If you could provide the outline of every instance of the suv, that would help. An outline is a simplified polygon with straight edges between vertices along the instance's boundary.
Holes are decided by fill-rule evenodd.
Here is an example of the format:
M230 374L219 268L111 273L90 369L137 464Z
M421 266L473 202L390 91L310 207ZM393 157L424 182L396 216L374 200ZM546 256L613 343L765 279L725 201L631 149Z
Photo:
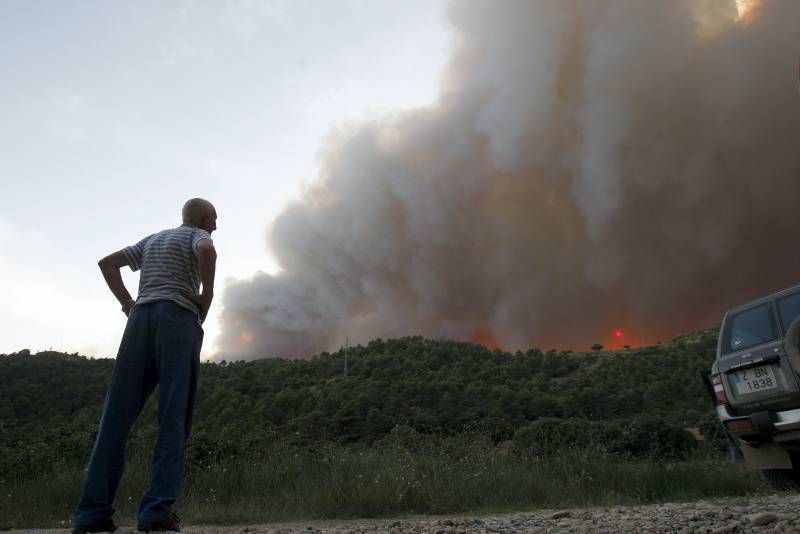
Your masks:
M800 286L794 286L726 312L721 326L717 349L716 359L710 372L709 384L715 398L717 415L742 456L747 467L762 470L769 483L775 488L783 489L800 481L800 359Z

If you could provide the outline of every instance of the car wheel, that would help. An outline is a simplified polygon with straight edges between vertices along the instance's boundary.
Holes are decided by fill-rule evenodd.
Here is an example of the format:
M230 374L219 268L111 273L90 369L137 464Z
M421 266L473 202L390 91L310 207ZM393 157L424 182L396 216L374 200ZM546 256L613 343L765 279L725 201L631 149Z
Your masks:
M772 489L779 491L783 491L797 489L797 479L794 471L790 469L766 469L761 472Z

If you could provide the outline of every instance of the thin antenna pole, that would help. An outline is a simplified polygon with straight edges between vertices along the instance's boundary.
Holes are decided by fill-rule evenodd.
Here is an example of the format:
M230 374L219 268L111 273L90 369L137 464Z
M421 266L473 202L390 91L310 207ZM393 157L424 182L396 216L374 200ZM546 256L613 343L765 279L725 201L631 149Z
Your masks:
M347 377L348 373L348 354L349 338L346 338L346 341L344 349L344 376Z

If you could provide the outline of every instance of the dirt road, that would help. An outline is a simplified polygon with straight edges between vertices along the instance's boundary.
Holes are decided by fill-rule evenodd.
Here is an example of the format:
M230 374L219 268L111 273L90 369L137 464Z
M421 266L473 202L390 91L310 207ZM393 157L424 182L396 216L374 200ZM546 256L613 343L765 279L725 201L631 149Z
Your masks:
M372 533L394 534L409 533L451 534L462 533L509 533L546 532L550 533L595 532L682 532L723 533L746 532L800 532L800 495L791 494L680 503L670 503L640 506L551 510L492 515L461 515L330 521L307 521L240 526L216 526L184 525L183 532L191 534L232 533L306 534L327 533L345 534ZM68 530L48 529L44 530L20 530L11 532L62 533ZM135 532L133 527L124 525L116 532L125 533Z

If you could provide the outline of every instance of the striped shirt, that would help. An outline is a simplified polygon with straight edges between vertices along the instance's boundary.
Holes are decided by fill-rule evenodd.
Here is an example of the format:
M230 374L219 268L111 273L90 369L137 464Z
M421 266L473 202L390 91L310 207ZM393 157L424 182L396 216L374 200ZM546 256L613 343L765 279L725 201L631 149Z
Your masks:
M211 241L210 233L189 223L176 228L167 229L144 238L136 244L122 249L133 272L141 270L138 294L136 305L163 300L169 300L200 315L198 307L184 295L189 294L198 294L201 283L198 262L198 243L205 238Z

